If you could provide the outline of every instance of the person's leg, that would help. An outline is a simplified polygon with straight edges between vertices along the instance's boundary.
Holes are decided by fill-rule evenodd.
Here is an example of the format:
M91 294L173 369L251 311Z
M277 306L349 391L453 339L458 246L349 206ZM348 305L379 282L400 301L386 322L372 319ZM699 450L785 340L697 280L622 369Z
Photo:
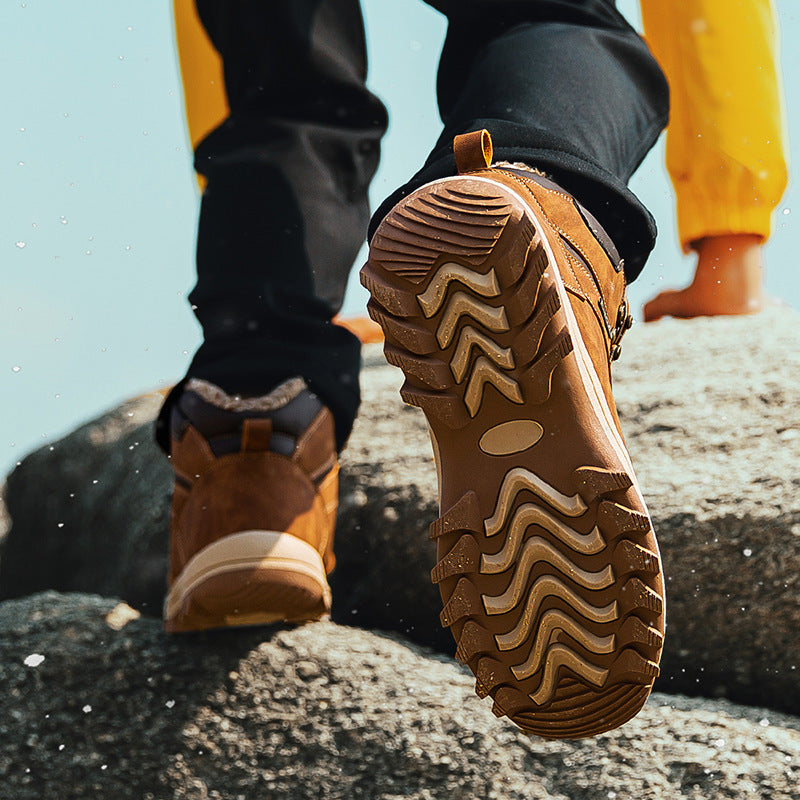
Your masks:
M666 80L645 44L616 9L613 0L429 0L429 4L448 14L449 28L439 69L438 96L444 130L424 166L407 184L382 203L371 220L370 235L397 199L428 181L456 173L451 147L454 135L483 128L491 132L496 160L528 163L554 178L597 217L620 249L629 283L638 275L655 241L655 222L626 184L667 123L669 98Z
M573 738L601 733L627 721L643 706L657 674L664 629L664 585L654 533L621 433L611 392L610 366L630 321L625 296L626 277L636 276L653 244L654 225L625 184L667 120L667 89L658 66L609 1L449 2L438 1L452 21L439 75L439 99L446 130L422 171L376 212L362 282L371 291L370 312L386 333L386 358L404 371L403 398L424 411L431 428L438 469L441 518L431 526L439 560L432 574L444 601L441 619L458 642L457 655L475 674L478 695L493 697L493 710L526 730L551 738ZM456 136L451 155L449 136L485 126L499 144L495 163L487 129Z
M385 107L365 88L366 62L364 35L358 0L297 0L268 3L240 0L222 3L198 1L199 15L224 64L229 117L196 147L195 168L207 181L201 205L197 251L198 281L190 297L205 337L188 370L187 377L206 379L233 393L259 394L298 374L335 414L338 447L345 442L358 406L359 341L350 332L330 322L341 305L350 267L363 241L368 219L367 187L377 166L380 139L386 127ZM162 425L161 443L168 446Z
M714 234L693 242L692 248L697 254L697 262L691 283L683 289L668 289L660 292L643 306L643 318L645 322L652 322L667 316L678 318L690 318L702 316L737 315L757 313L763 309L766 301L763 286L765 266L763 252L764 240L759 234Z
M254 0L197 0L198 16L223 62L227 118L196 145L195 167L205 180L197 243L198 280L190 298L205 335L184 379L171 393L159 418L159 440L170 455L175 478L170 527L170 587L164 610L165 628L171 632L321 617L330 610L331 596L326 576L334 566L333 539L337 498L337 453L348 436L358 405L359 341L331 320L341 304L350 267L363 239L368 219L367 186L375 170L386 119L384 107L366 90L364 35L358 0L287 0L265 3ZM220 109L219 97L205 112L188 118L206 126ZM183 19L196 35L197 16ZM198 101L198 93L186 92L187 103Z
M696 251L698 258L692 283L684 289L664 291L644 305L645 322L665 316L687 317L753 313L763 309L763 245L770 233L772 212L779 202L787 183L784 100L778 72L777 48L778 26L773 3L768 0L687 0L678 4L641 3L645 34L668 78L672 94L672 114L666 137L667 165L675 191L679 239L684 252Z

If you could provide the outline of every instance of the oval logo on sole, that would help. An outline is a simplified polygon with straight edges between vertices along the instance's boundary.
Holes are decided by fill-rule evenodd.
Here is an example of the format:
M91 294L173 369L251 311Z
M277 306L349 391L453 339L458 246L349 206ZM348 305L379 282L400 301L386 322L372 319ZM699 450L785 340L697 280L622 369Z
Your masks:
M531 420L514 420L497 425L483 434L479 442L480 449L488 455L499 456L514 454L527 449L537 443L543 435L543 428L538 422Z

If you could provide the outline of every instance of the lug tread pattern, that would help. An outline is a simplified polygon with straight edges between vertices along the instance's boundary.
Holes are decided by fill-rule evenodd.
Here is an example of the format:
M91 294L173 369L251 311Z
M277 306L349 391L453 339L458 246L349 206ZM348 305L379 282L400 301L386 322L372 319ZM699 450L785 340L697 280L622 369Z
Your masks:
M572 487L566 492L525 467L511 466L500 472L492 509L484 507L488 499L469 490L431 526L431 538L438 542L439 559L430 576L443 595L442 626L450 627L457 644L456 657L475 673L477 694L492 697L495 714L507 716L524 730L549 738L576 738L610 730L635 715L646 700L658 671L663 622L659 556L649 545L653 533L647 515L631 507L632 475L617 467L577 464L569 478ZM427 186L393 209L376 232L361 280L371 293L370 314L385 330L387 360L404 370L403 400L423 409L433 430L462 431L479 418L489 392L493 402L533 409L551 399L554 376L575 348L547 253L533 222L494 184L463 178Z
M511 227L512 207L502 196L446 189L434 184L428 195L416 195L389 213L371 242L370 259L360 276L363 284L372 294L367 312L385 331L387 360L403 369L407 379L401 393L405 401L457 430L479 414L487 392L495 392L516 404L544 402L549 395L552 373L573 349L568 332L563 329L540 355L539 342L561 303L552 290L540 302L539 295L548 260L532 221L517 215ZM417 357L435 354L451 369L449 379ZM503 257L487 268L486 264L505 234L508 240ZM527 393L521 383L531 384Z
M504 535L504 546L521 549L509 557L483 556L481 573L497 564L512 573L503 595L480 595L484 608L474 608L472 616L476 626L483 614L501 614L517 623L505 633L494 635L498 652L514 653L516 663L510 663L508 687L517 691L507 712L517 724L540 735L560 737L589 735L608 728L590 724L585 711L588 702L600 703L603 726L627 716L631 691L620 692L616 684L651 685L658 672L657 661L663 637L650 623L664 610L660 595L645 582L659 571L658 554L623 536L643 532L643 516L605 500L597 505L596 518L604 507L612 506L613 515L604 514L603 551L598 551L591 535L564 535L569 522L560 523L558 545L547 545L537 531L547 530L556 510L576 520L592 512L591 503L579 503L519 471L504 482L514 490L514 496L500 490L496 512L484 522L492 536ZM619 491L626 481L615 475L601 476L594 468L580 468L575 483L591 474L593 488L604 485L609 492ZM509 694L495 691L502 681L490 682L484 674L478 680L495 698L496 710L505 708L503 698ZM559 724L556 731L547 716L558 703L557 719L573 716L573 725ZM583 564L599 557L607 563L603 570L588 571ZM469 660L486 651L465 645L459 652ZM519 520L526 524L525 515L533 514L520 547ZM533 496L550 506L550 511L520 500ZM564 676L569 676L572 687L565 697L561 686ZM528 689L527 708L518 695L520 685ZM619 523L619 531L609 531L609 518ZM600 596L611 601L601 605L594 599ZM476 641L475 628L471 628L469 641ZM598 536L599 519L591 531ZM613 555L603 555L613 546ZM543 566L535 575L533 566Z

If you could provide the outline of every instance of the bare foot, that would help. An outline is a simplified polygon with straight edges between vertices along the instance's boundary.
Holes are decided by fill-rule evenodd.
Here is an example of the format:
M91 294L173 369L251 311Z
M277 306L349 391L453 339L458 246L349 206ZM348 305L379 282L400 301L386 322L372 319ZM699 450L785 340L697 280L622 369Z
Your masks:
M693 282L685 289L663 291L644 305L643 314L645 322L654 321L664 316L687 318L701 316L734 315L755 313L764 309L762 240L760 236L747 234L731 234L704 238L693 244L699 255Z

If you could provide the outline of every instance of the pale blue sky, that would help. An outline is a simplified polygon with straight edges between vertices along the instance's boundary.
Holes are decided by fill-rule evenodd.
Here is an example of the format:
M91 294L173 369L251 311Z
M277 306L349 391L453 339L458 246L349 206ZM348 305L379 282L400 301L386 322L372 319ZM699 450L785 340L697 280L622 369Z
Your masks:
M0 137L0 278L0 386L5 408L0 420L0 476L29 450L55 441L61 434L125 398L167 386L180 377L200 337L185 297L193 282L194 233L198 199L184 127L180 83L174 51L170 5L166 0L82 0L81 4L43 0L5 1L0 8L2 90ZM370 85L389 106L391 121L372 195L375 204L416 170L439 132L434 100L434 74L444 30L443 17L416 0L364 0L371 68ZM682 258L676 244L671 192L662 166L663 150L659 146L638 173L632 186L658 218L662 237L647 269L630 293L635 308L662 286L682 284L691 272L691 261ZM767 285L772 294L800 308L800 275L795 265L800 239L798 191L793 182L776 216L776 230L769 247ZM785 46L782 56L791 130L799 130L800 55L796 47ZM785 42L800 42L800 14L796 0L777 0ZM360 314L365 299L354 279L345 311ZM635 0L622 0L619 6L636 20ZM797 144L793 145L794 163L800 161Z

